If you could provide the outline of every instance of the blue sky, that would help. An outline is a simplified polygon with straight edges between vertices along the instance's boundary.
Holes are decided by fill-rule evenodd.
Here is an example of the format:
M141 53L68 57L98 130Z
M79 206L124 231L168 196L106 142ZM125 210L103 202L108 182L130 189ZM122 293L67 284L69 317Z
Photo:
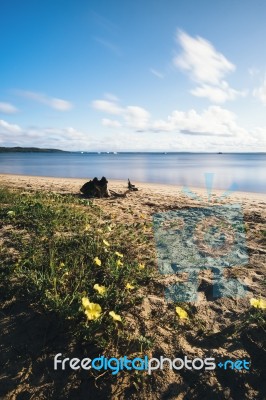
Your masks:
M33 146L88 151L266 151L266 56L265 49L266 27L266 2L262 0L227 0L223 1L195 0L136 0L132 1L118 0L2 0L0 6L0 146Z

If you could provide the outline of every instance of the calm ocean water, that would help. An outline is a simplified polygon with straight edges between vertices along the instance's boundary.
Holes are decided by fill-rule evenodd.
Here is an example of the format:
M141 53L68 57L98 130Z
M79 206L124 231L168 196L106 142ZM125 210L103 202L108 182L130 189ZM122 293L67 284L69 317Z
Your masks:
M223 154L159 153L121 153L117 154L73 153L0 153L0 173L6 173L43 176L89 178L105 176L110 179L125 179L129 178L133 181L161 183L197 187L205 187L205 173L214 173L213 188L218 189L227 189L234 183L239 191L245 191L266 193L265 177L266 173L266 154Z

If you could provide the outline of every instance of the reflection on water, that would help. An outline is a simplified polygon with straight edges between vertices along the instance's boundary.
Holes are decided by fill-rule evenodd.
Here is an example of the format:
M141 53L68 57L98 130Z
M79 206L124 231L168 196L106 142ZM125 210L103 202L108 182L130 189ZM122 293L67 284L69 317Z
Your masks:
M106 176L110 179L125 179L129 178L133 181L160 183L199 187L205 187L205 173L214 173L214 189L227 189L232 183L236 183L238 191L266 192L265 177L266 154L184 154L172 153L168 154L150 153L92 154L70 153L0 153L0 173L8 173L30 175L87 178Z

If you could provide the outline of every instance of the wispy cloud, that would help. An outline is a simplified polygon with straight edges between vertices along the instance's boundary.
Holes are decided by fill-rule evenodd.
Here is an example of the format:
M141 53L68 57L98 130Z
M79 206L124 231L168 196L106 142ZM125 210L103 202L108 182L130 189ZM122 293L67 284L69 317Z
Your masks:
M163 79L164 78L164 74L163 74L157 70L152 68L150 68L150 72L155 76L160 79Z
M0 120L0 134L2 135L12 133L20 133L22 131L21 127L15 124L11 124L4 120Z
M72 109L73 108L73 104L69 101L58 98L53 98L41 93L29 91L18 90L14 92L20 96L46 105L56 110L61 111L68 111Z
M92 107L97 110L108 113L108 114L119 115L123 112L123 109L119 106L118 106L116 102L112 101L104 100L94 100L92 103Z
M132 128L136 130L142 129L146 129L148 126L150 115L148 111L141 107L137 106L130 106L122 107L115 101L100 100L96 100L92 102L92 107L97 110L109 114L117 115L121 117L124 121L125 125ZM110 119L105 120L104 126L114 127L113 121L109 120ZM118 122L121 125L120 121L114 121L116 126Z
M190 91L192 95L199 97L204 97L215 103L222 103L234 100L238 97L247 95L247 91L239 91L232 88L229 85L224 79L227 74L234 72L236 68L234 64L230 61L221 53L216 50L212 43L200 37L192 37L182 31L178 31L177 36L177 41L183 50L179 55L175 56L173 61L175 66L188 74L190 79L200 85Z
M220 86L213 86L205 84L202 85L197 87L196 88L191 90L190 93L197 97L203 97L207 98L212 102L221 104L227 102L225 101L230 101L234 100L238 97L244 97L249 93L245 90L241 91L238 91L230 87L226 81L222 81Z
M0 113L11 114L13 114L19 111L18 110L16 107L9 103L1 102L0 103Z
M95 23L100 27L106 30L110 33L114 33L117 32L118 28L118 26L109 19L103 15L98 13L99 12L91 11L91 14Z
M115 120L111 120L107 118L103 118L102 121L102 125L107 127L114 128L119 128L121 127L121 123L119 121Z
M191 79L199 83L206 83L215 85L219 85L221 80L223 79L225 75L235 70L235 65L228 60L223 54L218 52L210 42L200 37L195 38L182 31L178 31L177 38L178 43L182 46L182 53L174 58L174 63L176 66L189 73Z
M118 151L122 150L175 151L221 151L266 151L266 127L258 127L248 131L237 126L234 114L219 108L208 109L202 113L196 113L194 109L187 112L175 111L170 115L176 120L164 122L173 122L173 128L164 131L164 135L161 135L161 129L157 130L153 129L155 123L151 123L151 133L128 132L123 129L107 136L100 136L96 138L94 135L78 130L73 127L57 128L49 127L51 128L34 127L26 129L16 125L0 120L0 143L5 146L30 146L48 148L57 148L74 151L97 151L101 150L106 151L111 149ZM212 122L212 126L217 126L218 135L211 133L209 129L203 133L204 126L207 126L209 117L216 119L216 123ZM233 134L229 134L224 126L232 123ZM219 119L221 126L218 131ZM199 133L196 129L200 129ZM219 117L215 116L216 113Z
M212 105L204 109L200 112L192 108L186 111L178 109L171 112L167 118L158 120L152 119L150 113L142 107L136 106L121 106L115 101L97 100L91 104L98 111L104 112L108 114L114 114L121 118L119 121L106 118L102 119L102 125L112 128L124 127L120 132L128 132L138 143L135 145L135 149L145 149L149 150L153 149L178 150L210 151L218 148L224 151L233 151L237 150L250 151L261 151L266 150L266 127L259 127L249 130L242 127L238 124L237 115L231 111L216 105ZM128 140L127 147L125 147L124 139L119 139L118 131L116 131L115 141L117 148L130 148L134 149L134 145ZM140 134L142 131L143 135L135 137L134 134ZM156 135L156 139L152 135Z
M264 81L261 86L254 89L253 93L254 97L258 98L262 103L264 105L266 105L266 79L265 77Z
M115 95L111 93L105 93L104 96L107 100L115 102L119 101L119 98Z
M186 112L179 110L174 110L166 120L158 120L153 123L152 128L156 131L173 131L188 134L219 136L232 136L240 134L244 132L236 123L236 115L229 110L216 106L211 106L199 113L196 110L192 109Z
M124 113L124 118L127 126L128 126L136 130L140 130L147 129L149 125L150 115L148 111L141 107L137 106L129 106L125 108Z
M121 54L121 51L119 47L115 44L105 39L97 37L94 37L94 40L110 51L114 54L118 56L122 55Z

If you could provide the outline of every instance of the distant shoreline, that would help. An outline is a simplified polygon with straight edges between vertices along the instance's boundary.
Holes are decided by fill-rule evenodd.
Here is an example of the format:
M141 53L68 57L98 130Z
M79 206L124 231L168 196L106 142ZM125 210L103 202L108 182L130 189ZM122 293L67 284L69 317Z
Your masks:
M237 154L246 154L250 155L255 154L266 154L264 151L260 152L221 152L219 151L207 152L179 151L165 151L161 150L155 151L128 151L124 150L120 151L108 151L104 150L98 151L83 151L79 150L75 151L49 148L27 147L22 147L18 146L14 147L6 147L2 146L0 149L0 153L52 153L85 154L108 154L112 155L123 154L161 154L165 155L172 154L212 154L216 155Z
M0 147L0 153L34 153L32 152L37 153L67 153L67 151L56 149L50 149L31 147L25 147L27 148L21 147Z

